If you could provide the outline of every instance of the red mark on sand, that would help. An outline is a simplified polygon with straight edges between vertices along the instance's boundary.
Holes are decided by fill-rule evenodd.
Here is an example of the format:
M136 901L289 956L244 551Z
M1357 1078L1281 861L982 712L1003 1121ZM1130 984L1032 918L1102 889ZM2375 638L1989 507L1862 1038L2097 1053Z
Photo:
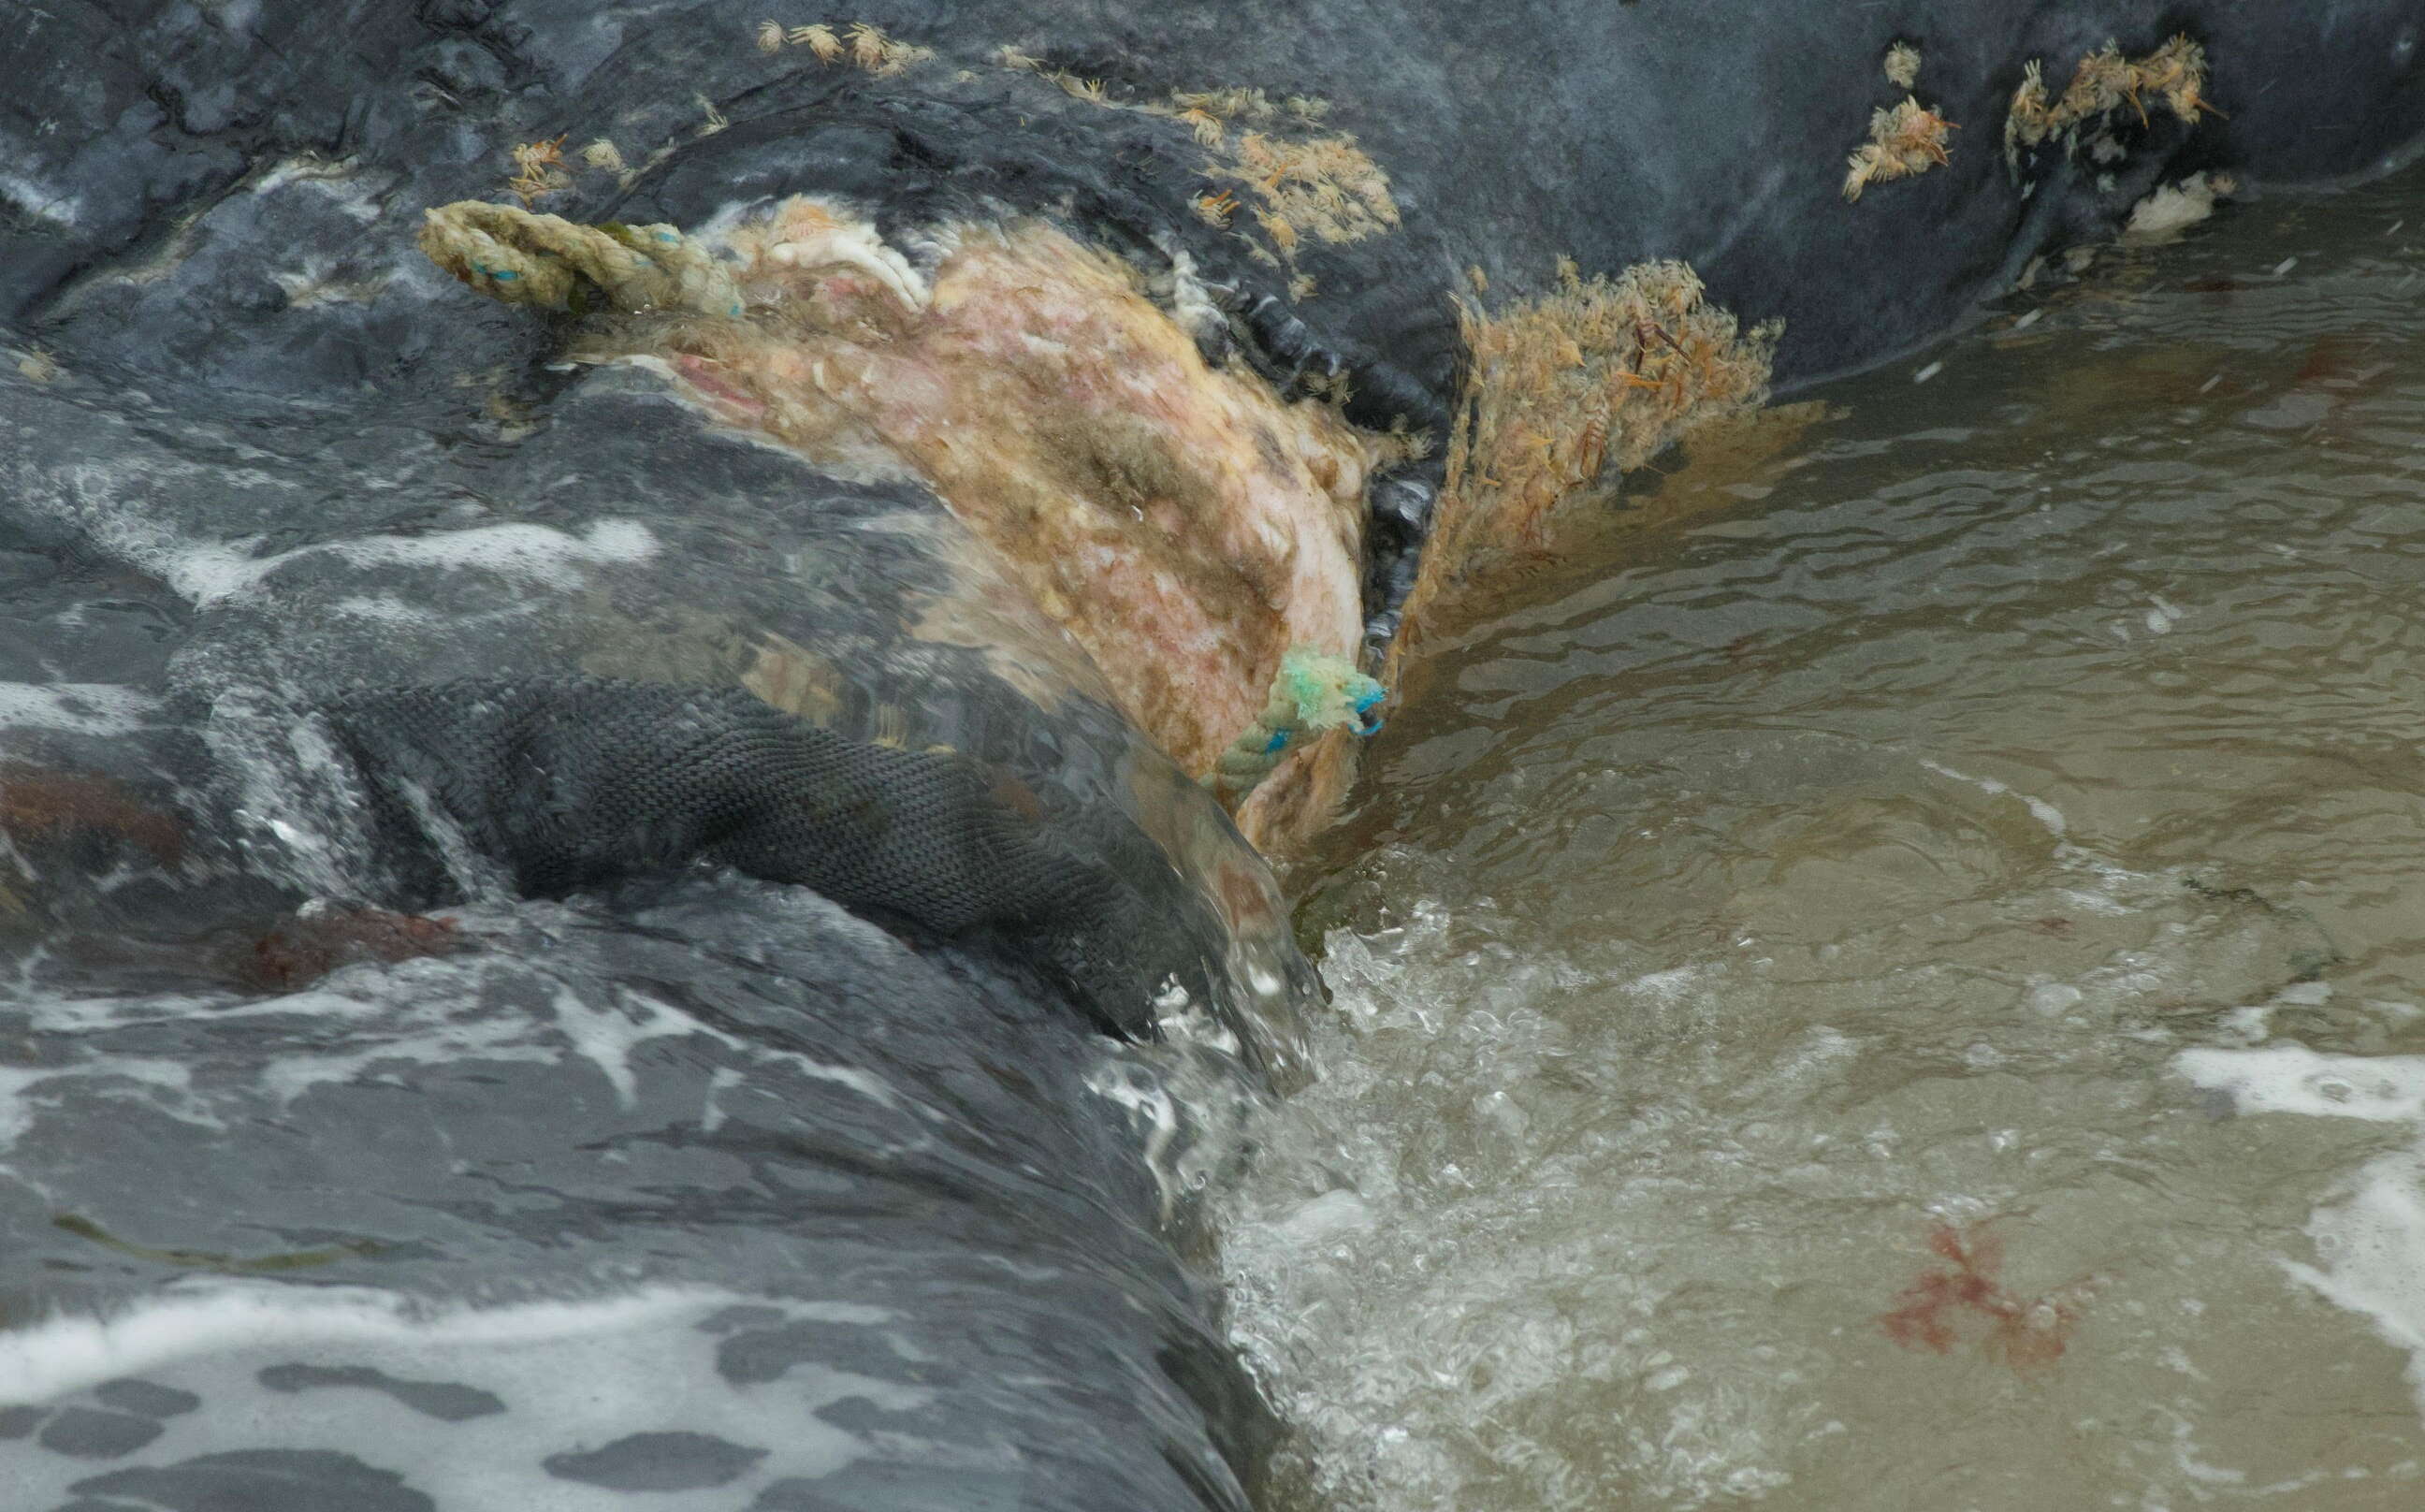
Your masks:
M1940 1354L1949 1353L1960 1336L1956 1326L1964 1313L1975 1313L1988 1321L1982 1345L1987 1354L2023 1375L2048 1368L2064 1353L2072 1331L2103 1278L2088 1274L2034 1297L2019 1297L2005 1289L1999 1278L2003 1259L2003 1238L1990 1228L1998 1219L1990 1218L1964 1226L1939 1225L1930 1234L1928 1247L1949 1263L1924 1272L1895 1297L1896 1307L1877 1319L1889 1337L1906 1348L1924 1347Z

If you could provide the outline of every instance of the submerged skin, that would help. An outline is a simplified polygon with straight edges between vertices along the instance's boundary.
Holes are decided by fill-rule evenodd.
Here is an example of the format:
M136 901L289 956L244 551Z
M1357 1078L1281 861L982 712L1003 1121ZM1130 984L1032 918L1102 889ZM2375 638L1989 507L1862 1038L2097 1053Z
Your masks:
M727 5L441 2L426 5L157 5L33 13L0 114L1 520L28 606L53 587L146 610L157 636L2 648L29 694L4 754L27 779L0 806L23 862L1 923L26 967L5 1004L24 1116L0 1163L9 1317L167 1307L197 1287L332 1282L446 1307L679 1286L719 1300L633 1326L730 1419L583 1411L452 1332L420 1359L465 1424L359 1384L410 1375L377 1342L267 1343L206 1329L139 1369L166 1396L55 1370L29 1416L0 1418L0 1482L174 1504L241 1484L263 1505L420 1507L468 1484L686 1488L750 1506L1243 1505L1263 1424L1172 1237L1186 1216L1151 1092L1177 1072L1103 1037L1188 1017L1233 1090L1285 1069L1308 979L1269 873L1239 836L1299 833L1338 800L1342 736L1286 763L1233 822L1193 780L1251 715L1285 649L1353 650L1436 492L1466 352L1454 296L1514 330L1562 285L1677 257L1745 325L1780 317L1779 385L1875 362L1941 330L2045 249L2108 232L2156 184L2210 167L2259 183L2377 171L2425 130L2425 69L2412 4L1823 6L882 5L852 17L932 57L757 39L762 15ZM521 900L515 817L413 809L404 741L342 727L348 692L429 689L475 673L483 690L413 704L425 757L490 705L529 716L547 687L735 690L843 742L939 764L1000 829L1117 884L1127 910L1069 955L988 913L893 909L694 813L651 829L556 793L589 870L570 903ZM458 287L412 245L425 209L498 200L539 212L757 241L743 313L510 311ZM2032 58L2056 88L2108 39L2139 56L2185 27L2206 45L2214 114L2116 119L2111 162L2042 142L2005 159L2001 121ZM419 911L471 894L442 958L358 960L288 1000L230 971L309 896ZM1899 39L1922 54L1913 97L1959 130L1845 199L1846 160L1905 93L1880 67ZM616 761L680 781L699 729L666 716L617 729ZM1508 549L1485 518L1455 535L1460 556ZM0 1344L56 1363L49 1335L10 1329ZM1435 440L1430 462L1387 440L1396 421Z

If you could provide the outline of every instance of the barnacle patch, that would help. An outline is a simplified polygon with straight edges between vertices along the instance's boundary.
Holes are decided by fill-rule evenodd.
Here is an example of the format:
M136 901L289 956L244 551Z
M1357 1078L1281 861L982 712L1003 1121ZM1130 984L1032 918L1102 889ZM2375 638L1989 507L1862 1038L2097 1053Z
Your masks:
M565 169L561 148L565 138L561 136L556 138L515 145L508 152L517 172L507 183L507 188L526 205L545 195L559 192L570 186L571 179Z
M894 38L872 24L842 22L810 24L787 28L778 22L769 20L760 23L753 32L757 50L775 55L788 46L807 49L822 64L853 67L879 76L894 76L935 56L934 50Z
M1914 176L1949 162L1948 134L1957 128L1941 116L1922 106L1915 97L1908 96L1895 107L1873 110L1869 138L1851 154L1842 191L1847 201L1857 201L1869 184Z
M1294 251L1298 231L1332 244L1350 244L1394 229L1401 219L1385 173L1347 135L1325 135L1297 138L1247 131L1225 145L1229 159L1212 169L1213 176L1244 185L1261 204L1257 217L1283 255Z
M798 196L701 235L665 226L586 226L502 205L465 202L430 212L421 243L438 264L494 298L596 314L574 354L586 360L639 359L662 366L712 415L795 450L838 475L915 479L932 491L989 551L1004 575L1087 654L1116 703L1192 776L1201 776L1260 715L1286 652L1352 655L1360 635L1359 564L1364 479L1389 441L1358 432L1324 403L1289 403L1251 372L1207 366L1193 337L1154 301L1133 269L1041 222L939 227L925 266L914 265L844 204Z
M1653 262L1587 280L1563 260L1559 291L1489 314L1460 298L1457 308L1470 360L1448 442L1445 481L1419 575L1404 613L1410 633L1441 597L1465 580L1511 556L1545 551L1560 508L1596 484L1607 465L1631 471L1696 423L1759 406L1764 401L1778 327L1774 322L1742 333L1733 314L1704 302L1701 281L1682 262Z
M1028 72L1084 103L1171 120L1188 128L1211 158L1204 172L1215 186L1195 199L1195 213L1209 224L1228 228L1243 208L1262 237L1246 239L1262 260L1293 269L1307 237L1330 245L1348 245L1397 228L1401 218L1386 172L1348 134L1320 130L1330 110L1327 102L1299 95L1275 100L1262 89L1244 87L1172 92L1164 98L1116 98L1102 82L1055 69L1045 60L1005 45L993 56L998 66ZM1311 292L1310 284L1293 282L1293 288Z
M2192 124L2205 113L2222 113L2206 101L2207 61L2203 46L2184 35L2176 35L2160 47L2138 59L2128 59L2113 41L2081 58L2061 98L2050 98L2040 60L2031 60L2009 108L2003 135L2007 162L2017 172L2020 153L2052 138L2060 139L2067 154L2076 154L2093 130L2128 107L2144 126L2152 102Z

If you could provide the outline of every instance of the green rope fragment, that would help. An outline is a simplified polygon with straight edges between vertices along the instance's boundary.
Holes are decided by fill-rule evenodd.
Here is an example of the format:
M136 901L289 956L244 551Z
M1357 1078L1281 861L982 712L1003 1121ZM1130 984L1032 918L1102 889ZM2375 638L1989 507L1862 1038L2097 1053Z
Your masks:
M1380 718L1367 723L1364 716L1384 700L1387 689L1343 658L1296 647L1285 654L1260 718L1238 737L1201 781L1224 796L1242 798L1253 790L1303 737L1335 728L1348 728L1366 737L1382 728Z
M739 314L742 301L730 271L704 245L667 225L582 224L508 205L468 201L426 210L417 244L435 264L473 289L501 302L578 312L587 307L592 288L621 311L683 310L711 314Z

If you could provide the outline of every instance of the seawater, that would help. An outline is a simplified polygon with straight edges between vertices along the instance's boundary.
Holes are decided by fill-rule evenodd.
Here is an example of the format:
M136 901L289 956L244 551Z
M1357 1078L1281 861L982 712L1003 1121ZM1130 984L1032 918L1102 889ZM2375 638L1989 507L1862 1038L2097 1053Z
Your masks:
M2082 273L2045 275L1940 346L1695 438L1637 475L1553 565L1506 587L1421 668L1303 904L1335 998L1316 1035L1322 1077L1261 1121L1252 1173L1223 1199L1232 1331L1293 1430L1264 1501L1275 1509L1673 1509L1744 1503L1873 1509L2170 1508L2256 1504L2335 1512L2425 1505L2425 177L2414 172L2359 190L2238 204L2170 245L2106 248Z

